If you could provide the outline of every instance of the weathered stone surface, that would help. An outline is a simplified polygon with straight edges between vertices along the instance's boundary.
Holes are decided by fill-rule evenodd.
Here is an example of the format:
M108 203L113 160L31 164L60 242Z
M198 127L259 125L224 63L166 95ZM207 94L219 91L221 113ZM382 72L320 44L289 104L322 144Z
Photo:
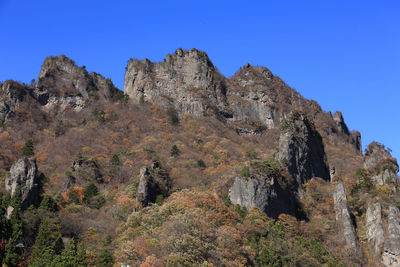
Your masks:
M250 210L254 207L258 207L263 212L271 217L276 218L282 213L296 215L296 210L295 197L290 190L284 190L274 178L264 177L254 175L249 178L236 177L229 191L229 198L234 205L239 205L247 208L245 209Z
M14 116L15 110L18 105L24 98L29 92L27 87L13 81L7 81L0 84L0 123L2 124L8 120L9 118Z
M374 183L379 185L388 184L393 184L397 179L397 174L399 170L399 167L396 159L393 158L389 150L385 148L385 146L381 144L376 142L372 142L368 147L365 154L364 161L364 168L368 169L372 174L372 179Z
M348 205L347 197L343 183L339 183L336 185L336 189L333 196L334 201L334 205L336 217L336 221L340 232L343 236L345 241L348 248L355 252L360 252L360 248L358 242L354 227L351 219L350 212Z
M366 215L366 226L367 228L366 233L369 243L372 248L372 251L375 256L379 256L383 253L385 240L383 225L382 223L381 206L379 202L372 203L372 202L368 204Z
M221 75L204 52L194 49L190 51L179 49L173 54L167 55L163 62L155 63L151 62L147 59L143 60L131 59L126 68L124 88L127 94L138 102L147 101L166 107L172 106L180 113L189 113L195 116L212 115L239 128L238 134L259 134L259 131L249 131L242 124L252 125L259 124L264 129L278 128L280 124L291 112L300 111L315 122L318 129L324 136L333 141L339 136L343 140L360 152L361 148L360 133L348 131L340 112L333 118L331 114L323 111L315 101L305 99L297 92L288 86L278 77L273 75L271 71L264 67L258 67L248 64L244 66L229 79Z
M390 207L389 205L388 222L388 241L386 246L385 247L385 251L388 251L395 255L400 256L400 214L399 210L396 206L392 205ZM400 265L400 260L399 263Z
M95 73L89 74L84 67L79 67L70 59L63 55L55 57L50 57L46 58L43 64L35 87L36 97L40 103L50 110L58 106L63 111L68 105L78 111L82 109L90 96L105 97L105 98L110 97L119 89L112 85L111 81L106 79L100 75Z
M22 198L22 203L21 208L24 209L28 208L31 204L36 204L39 199L39 190L37 182L37 172L36 159L32 158L21 158L12 165L10 169L10 176L7 177L5 181L5 187L6 191L10 192L12 197L15 194L16 190L20 190Z
M301 185L314 177L319 177L325 180L329 181L330 179L329 169L321 137L317 131L314 128L311 122L301 114L295 113L285 122L285 127L281 132L279 139L278 153L276 155L277 159L282 162L286 162L288 166L288 170L292 177L296 180L299 193L301 192Z
M140 203L142 207L145 207L152 203L156 201L158 195L165 197L169 195L169 191L171 187L171 182L168 175L161 167L158 161L153 161L152 165L150 169L144 166L140 170L140 178L138 187L137 191L136 200Z
M131 59L128 64L125 77L125 92L132 98L138 101L142 98L146 101L150 101L158 104L162 106L175 106L179 112L201 115L209 108L216 106L223 109L225 101L225 86L222 78L205 53L194 49L186 52L179 48L174 54L168 55L162 63L153 63L148 60L137 60Z
M349 133L348 127L347 126L344 122L344 121L343 117L342 112L338 111L337 110L333 116L333 120L335 121L340 132L344 133L348 135Z

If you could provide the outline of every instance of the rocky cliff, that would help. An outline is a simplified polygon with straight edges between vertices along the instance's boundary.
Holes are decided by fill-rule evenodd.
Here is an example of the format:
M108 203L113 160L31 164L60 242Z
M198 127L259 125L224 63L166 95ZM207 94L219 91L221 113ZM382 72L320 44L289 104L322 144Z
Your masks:
M256 67L246 64L230 79L223 77L205 53L196 49L188 50L179 49L173 54L167 55L163 62L153 63L147 59L143 60L131 59L126 68L124 88L126 93L133 99L137 101L149 101L167 107L173 106L181 113L189 113L196 116L213 115L237 127L241 133L255 133L248 129L255 126L260 129L271 129L278 128L282 120L286 119L289 114L294 111L302 111L309 119L314 121L321 134L331 141L338 136L356 150L361 152L361 141L359 132L350 132L345 124L340 112L333 117L330 113L323 112L320 106L314 101L304 99L300 94L285 84L279 77L275 76L266 67Z
M297 187L299 192L301 191L301 185L314 177L319 177L325 180L329 180L330 176L329 169L322 139L311 122L304 116L298 113L294 113L285 121L281 124L281 133L279 138L278 151L276 157L278 160L287 163L288 171L297 183Z
M24 209L28 208L31 204L37 204L39 199L39 190L37 182L37 172L36 159L32 158L21 158L12 165L10 171L10 175L6 178L5 183L5 187L6 191L10 192L12 197L16 192L18 190L20 190L22 199L22 203L21 208Z

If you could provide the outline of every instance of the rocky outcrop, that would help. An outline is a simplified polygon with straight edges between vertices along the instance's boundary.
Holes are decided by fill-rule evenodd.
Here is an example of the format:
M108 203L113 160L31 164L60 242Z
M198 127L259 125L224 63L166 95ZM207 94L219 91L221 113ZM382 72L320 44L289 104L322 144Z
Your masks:
M69 106L78 111L82 109L86 102L91 97L110 97L118 91L116 87L112 85L111 81L104 78L101 75L94 73L89 74L84 67L79 67L70 59L63 55L55 57L50 57L46 58L42 66L35 88L36 99L43 105L50 109L58 107L62 110Z
M278 152L275 156L278 160L287 164L289 173L290 173L297 183L298 192L301 192L301 185L314 177L319 177L325 180L329 181L330 178L329 169L322 139L310 121L302 115L298 113L295 113L288 118L281 127L281 131L279 139Z
M167 173L162 169L158 161L153 161L152 165L150 169L144 166L140 170L140 178L138 187L137 192L136 200L140 203L142 207L146 207L151 203L155 202L158 196L167 197L169 193L171 186L171 182L169 177Z
M32 158L21 158L12 165L10 169L10 175L6 178L5 183L5 187L6 191L10 192L12 197L16 192L16 190L20 190L21 194L22 203L21 208L24 209L28 208L31 204L37 204L39 199L39 190L37 182L37 172L36 159Z
M68 180L66 182L64 186L67 188L68 187L72 186L75 182L75 176L81 180L83 179L86 180L90 179L95 181L99 183L103 183L104 181L100 168L96 161L94 160L80 158L80 159L75 160L72 165L73 177L67 177Z
M229 198L234 205L238 205L244 207L249 211L254 207L258 207L259 209L270 217L277 218L282 213L296 215L296 205L295 196L288 190L284 190L273 177L263 177L259 175L253 175L249 178L237 177L234 180L233 184L229 190Z
M386 184L395 185L397 180L397 174L399 170L399 167L396 159L393 158L389 150L385 148L385 146L381 144L376 142L372 142L368 147L365 154L364 161L364 168L368 169L372 175L372 179L375 184L381 185Z
M223 77L218 72L209 59L206 53L193 49L189 51L178 49L175 54L169 55L165 58L164 62L158 63L153 63L146 59L142 60L131 59L126 69L124 89L127 94L132 98L138 100L143 99L167 107L172 105L180 112L201 115L209 109L216 108L223 111L226 101L226 90Z
M195 116L213 115L221 120L233 125L239 134L260 134L259 130L251 130L253 124L264 130L279 127L282 120L286 119L289 114L295 111L299 111L303 113L311 120L315 121L318 129L327 139L333 142L338 138L348 143L359 152L361 151L360 133L349 131L340 113L336 113L334 117L329 113L324 112L315 101L305 99L297 92L288 86L277 76L273 75L271 71L264 67L258 67L248 64L244 66L229 79L221 75L205 53L196 49L188 50L177 49L175 53L167 55L163 62L153 63L147 59L143 60L131 59L126 68L124 90L130 97L138 102L147 101L166 107L173 107L180 113L189 113Z
M0 84L0 124L4 124L7 120L15 115L15 109L18 107L19 103L23 101L26 95L29 94L29 90L27 86L22 85L16 82L10 80Z
M340 232L343 236L348 249L349 249L356 253L360 253L360 249L354 227L352 222L351 215L348 205L347 197L343 183L339 183L336 185L336 189L333 196L334 201L334 205L336 217L336 222L338 226Z
M369 243L372 248L373 255L380 257L384 249L384 245L385 241L384 231L382 221L381 206L379 202L372 203L372 202L368 204L366 215L366 229L367 227L366 233Z
M391 257L393 258L392 263L395 259L400 267L400 214L399 210L396 206L392 205L390 207L389 205L388 222L388 227L387 231L388 235L387 241L385 245L385 251L388 255L386 256L392 255Z

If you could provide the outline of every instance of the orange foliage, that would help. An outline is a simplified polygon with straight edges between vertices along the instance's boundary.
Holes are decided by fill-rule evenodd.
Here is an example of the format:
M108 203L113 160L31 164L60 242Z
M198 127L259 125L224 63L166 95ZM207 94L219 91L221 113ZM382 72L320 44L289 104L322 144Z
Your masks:
M17 141L14 145L14 146L18 151L22 151L23 145L22 143L18 142Z
M157 258L154 254L151 255L146 257L145 263L144 261L140 266L141 267L163 267L165 266L162 260L158 259Z

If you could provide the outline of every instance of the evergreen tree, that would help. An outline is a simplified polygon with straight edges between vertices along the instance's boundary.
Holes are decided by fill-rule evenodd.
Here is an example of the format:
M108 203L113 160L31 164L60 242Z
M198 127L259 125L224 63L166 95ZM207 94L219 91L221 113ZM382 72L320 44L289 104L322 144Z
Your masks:
M51 196L47 195L46 194L43 198L39 207L39 209L48 211L52 212L56 212L58 209L57 203L55 201Z
M171 149L171 157L177 157L180 153L180 152L179 148L175 145L173 145Z
M56 261L55 258L57 254L60 254L63 248L63 244L62 239L59 222L51 218L47 218L41 225L39 231L34 244L31 256L30 266L52 266L53 261Z
M34 155L34 145L32 140L28 140L25 144L23 148L23 151L22 152L25 157L30 157Z

